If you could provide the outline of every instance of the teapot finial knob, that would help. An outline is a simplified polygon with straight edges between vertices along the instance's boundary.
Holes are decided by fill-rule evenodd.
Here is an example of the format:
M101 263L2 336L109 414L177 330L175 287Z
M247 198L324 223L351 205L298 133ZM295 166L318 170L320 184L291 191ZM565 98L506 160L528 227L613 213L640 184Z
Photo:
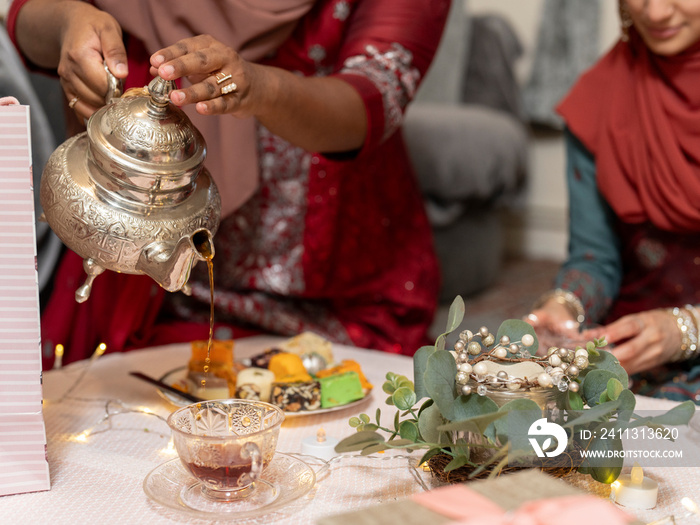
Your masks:
M148 89L154 109L161 109L167 107L169 100L169 96L170 92L177 88L174 81L163 80L160 76L156 76L148 85Z

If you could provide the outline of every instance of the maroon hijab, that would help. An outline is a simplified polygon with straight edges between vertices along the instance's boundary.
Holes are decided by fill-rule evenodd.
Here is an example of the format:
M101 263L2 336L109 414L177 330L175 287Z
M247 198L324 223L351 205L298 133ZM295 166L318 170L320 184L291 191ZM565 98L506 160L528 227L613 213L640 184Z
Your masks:
M660 229L678 232L700 231L700 42L678 55L670 57L656 55L648 49L639 35L631 27L629 43L619 42L593 68L583 75L557 109L571 130L595 156L598 185L603 195L619 217L626 223L650 222Z

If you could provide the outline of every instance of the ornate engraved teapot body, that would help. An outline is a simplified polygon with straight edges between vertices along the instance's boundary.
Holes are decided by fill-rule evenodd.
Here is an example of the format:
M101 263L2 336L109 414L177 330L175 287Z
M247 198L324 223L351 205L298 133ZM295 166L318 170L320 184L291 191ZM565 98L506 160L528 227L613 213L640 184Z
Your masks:
M42 176L40 195L45 217L52 229L65 244L83 258L88 279L76 292L76 300L83 303L89 296L93 280L105 269L132 274L147 274L168 291L188 290L187 282L193 265L198 261L213 257L213 238L220 222L220 197L212 178L203 165L206 154L204 138L181 110L170 103L168 97L175 84L157 77L148 85L148 95L125 96L95 112L87 124L87 131L67 140L51 156Z

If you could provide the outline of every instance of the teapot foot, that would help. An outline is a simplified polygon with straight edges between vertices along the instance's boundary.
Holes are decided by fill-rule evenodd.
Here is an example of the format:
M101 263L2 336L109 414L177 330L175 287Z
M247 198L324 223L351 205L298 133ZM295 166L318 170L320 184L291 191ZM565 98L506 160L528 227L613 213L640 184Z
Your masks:
M83 262L83 267L87 275L86 282L76 290L75 297L76 302L81 303L85 302L89 297L94 279L99 275L104 272L105 269L98 264L93 258L86 258Z

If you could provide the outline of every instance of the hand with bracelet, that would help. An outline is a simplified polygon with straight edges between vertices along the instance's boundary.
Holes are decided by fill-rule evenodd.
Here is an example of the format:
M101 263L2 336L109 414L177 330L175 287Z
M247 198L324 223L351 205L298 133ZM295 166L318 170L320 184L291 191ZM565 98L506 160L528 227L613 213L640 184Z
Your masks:
M608 343L615 346L612 351L629 374L646 371L670 362L688 358L694 351L689 347L696 344L698 330L695 318L689 307L670 309L654 309L624 316L607 325L584 331L582 335L587 339L605 337ZM690 342L693 338L695 343Z
M579 329L585 318L583 306L573 293L560 289L556 289L545 294L534 304L530 313L524 320L533 326L537 334L541 352L545 352L550 346L560 346L581 340Z

